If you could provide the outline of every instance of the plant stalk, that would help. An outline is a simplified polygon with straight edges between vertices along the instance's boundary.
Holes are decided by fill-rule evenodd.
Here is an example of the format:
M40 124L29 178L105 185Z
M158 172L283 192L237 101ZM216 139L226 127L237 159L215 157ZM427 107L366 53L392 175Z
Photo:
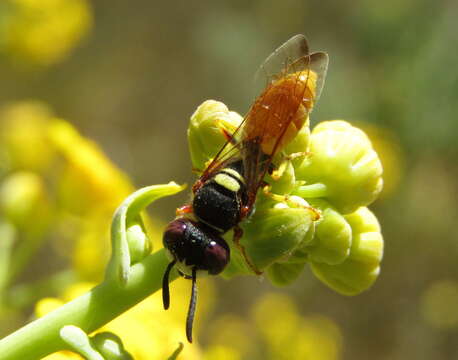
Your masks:
M32 360L39 359L54 352L68 348L59 335L60 329L66 325L76 325L89 334L115 318L162 287L162 277L169 261L165 255L165 251L161 249L130 268L129 282L122 288L117 281L110 279L106 280L86 293L43 317L36 320L6 337L0 341L0 360ZM174 270L170 275L170 281L174 280L179 276Z

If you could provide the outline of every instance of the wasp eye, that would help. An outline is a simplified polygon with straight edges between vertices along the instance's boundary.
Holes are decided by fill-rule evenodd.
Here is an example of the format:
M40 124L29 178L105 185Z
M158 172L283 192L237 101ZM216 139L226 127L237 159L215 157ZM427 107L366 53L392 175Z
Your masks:
M209 244L204 248L205 261L209 274L215 275L223 271L228 262L229 262L230 252L229 248L227 244L223 239L218 236L211 240Z
M176 267L185 275L191 276L193 268L206 271L210 274L215 275L223 271L230 259L230 251L229 247L223 238L214 230L200 222L194 222L185 218L178 218L168 224L163 236L163 243L172 259L177 261Z

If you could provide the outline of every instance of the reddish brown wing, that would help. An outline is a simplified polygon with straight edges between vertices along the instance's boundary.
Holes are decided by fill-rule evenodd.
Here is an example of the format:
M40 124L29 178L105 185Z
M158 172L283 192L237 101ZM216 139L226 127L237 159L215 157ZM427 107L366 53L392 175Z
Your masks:
M258 86L262 86L263 93L258 97L257 101L265 94L265 87L269 88L275 80L284 76L287 71L292 71L297 68L298 70L304 68L303 64L294 64L308 55L309 51L307 40L304 36L299 34L294 36L283 44L267 57L254 76ZM244 119L241 124L232 135L232 139L228 140L218 152L213 159L210 164L206 167L197 183L195 184L194 189L195 190L216 172L228 164L241 158L242 148L248 146L250 149L252 144L247 143L240 135L248 131L243 131L244 125L253 109L255 102L248 114ZM257 164L255 168L261 167L260 159L255 160L252 156L248 156L251 151L247 149L243 152ZM264 128L267 124L261 120L261 125L257 130L262 134ZM252 154L255 155L254 148ZM255 183L254 180L249 183ZM251 126L258 126L256 124Z
M260 97L256 100L246 118L242 139L242 156L244 163L244 175L249 195L248 214L256 199L256 195L275 154L293 139L302 126L317 100L323 87L328 63L328 56L324 53L316 53L309 55L307 42L304 36L297 35L284 44L271 55L261 67L262 73L273 74L280 63L283 67L277 75L269 75L270 83Z
M257 192L276 153L288 143L297 133L303 125L308 115L308 108L302 107L304 95L307 90L307 82L304 82L299 78L303 75L298 75L280 79L271 84L253 105L247 117L243 131L243 137L242 155L244 167L244 176L248 193L248 214L255 201ZM301 107L302 112L298 111Z
M258 73L263 72L267 78L267 86L263 93L258 97L245 118L229 140L224 145L204 171L195 186L194 191L215 173L230 163L243 158L244 174L248 192L248 211L253 207L256 195L274 155L283 147L285 138L291 138L291 124L299 118L305 119L319 95L323 85L327 67L327 55L323 53L315 53L309 56L307 41L303 35L297 35L285 43L266 59ZM314 91L309 91L308 80L310 71L315 72L316 78ZM305 95L309 98L310 106L303 107L305 110L300 117L296 116L297 112L304 100ZM300 129L299 123L296 130Z

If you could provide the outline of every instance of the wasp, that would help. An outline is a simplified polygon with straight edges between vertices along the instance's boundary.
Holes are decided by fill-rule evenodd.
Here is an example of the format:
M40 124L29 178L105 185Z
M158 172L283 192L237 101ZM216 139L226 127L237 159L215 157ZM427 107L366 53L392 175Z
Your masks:
M188 341L192 343L192 328L197 298L197 286L196 281L198 273L216 275L223 271L230 260L230 248L222 236L230 230L234 230L234 243L241 252L250 268L257 274L261 273L250 260L240 242L242 231L239 224L252 214L258 190L267 185L263 178L273 165L273 158L289 143L293 140L306 121L320 95L323 86L328 64L328 55L322 51L310 54L306 37L297 34L273 52L260 67L258 74L267 77L267 86L256 99L240 125L233 134L225 134L227 141L207 166L193 186L191 202L177 210L177 218L168 224L163 235L163 244L171 261L167 267L163 277L162 291L164 308L168 310L170 301L169 290L169 274L174 265L182 276L192 280L191 298L186 323L186 334Z

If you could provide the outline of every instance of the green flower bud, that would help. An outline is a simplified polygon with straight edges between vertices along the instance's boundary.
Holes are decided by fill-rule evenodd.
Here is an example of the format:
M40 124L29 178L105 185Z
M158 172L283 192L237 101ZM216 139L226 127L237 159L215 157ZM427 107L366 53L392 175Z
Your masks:
M380 230L380 226L374 214L368 208L362 207L355 212L344 217L352 229L352 243L349 256L343 263L336 265L331 265L323 263L311 262L311 266L314 273L320 280L338 292L347 295L355 295L369 288L374 282L378 276L380 271L380 264L383 254L383 239Z
M275 263L267 268L266 274L269 279L274 285L281 286L285 286L290 284L298 278L302 272L305 266L305 262L303 263L295 263L291 264L287 263Z
M277 169L271 174L267 181L271 186L270 191L276 194L290 194L294 189L296 184L295 173L294 167L292 161L286 159L281 162Z
M303 152L308 151L310 140L310 121L308 117L303 126L297 134L296 136L283 150L286 154L290 154Z
M337 120L324 122L316 126L311 134L310 147L311 155L304 160L300 166L296 168L296 175L297 179L306 181L306 186L299 187L294 193L304 198L315 197L326 198L341 214L347 214L355 211L358 207L367 205L374 201L383 187L382 174L382 165L367 136L359 129L344 121Z
M305 236L302 242L289 257L284 259L277 264L302 264L308 262L309 258L309 247L314 243L315 239L316 226L317 222L314 222Z
M131 260L132 264L139 262L151 252L151 243L147 235L142 221L140 216L129 223L126 229L126 238L128 243Z
M316 215L311 209L299 207L295 208L283 203L278 203L274 207L258 209L254 215L248 220L241 224L244 234L241 243L244 246L249 257L258 269L262 270L276 262L283 261L292 255L297 247L301 246L304 241L308 239L307 234L315 219ZM248 274L253 273L246 264L239 251L235 250L231 240L229 243L231 247L231 262L222 275L229 277L239 274Z
M203 170L207 162L216 155L227 140L223 133L232 134L239 125L243 119L240 115L235 112L229 111L225 104L212 100L207 100L199 106L191 117L190 124L188 130L188 141L192 164L194 169Z
M322 218L317 222L316 227L314 240L307 250L309 254L309 259L314 262L325 263L331 265L342 263L349 255L352 242L352 230L346 219L325 202L314 200L311 205L318 208L322 211Z
M304 154L309 151L310 143L310 121L308 117L305 123L296 136L283 150L286 155L297 154ZM297 167L305 160L306 156L299 156L293 160L294 167Z
M93 345L104 358L106 360L131 360L134 358L125 350L121 340L118 336L110 332L101 332L103 333L98 333L92 337L91 341Z

